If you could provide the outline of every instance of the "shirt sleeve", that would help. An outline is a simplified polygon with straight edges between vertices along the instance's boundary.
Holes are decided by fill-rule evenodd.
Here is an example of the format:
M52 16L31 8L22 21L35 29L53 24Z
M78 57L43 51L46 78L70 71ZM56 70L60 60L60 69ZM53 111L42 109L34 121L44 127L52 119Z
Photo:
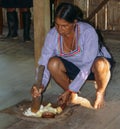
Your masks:
M54 54L55 39L54 32L50 31L47 35L45 40L43 48L42 47L41 57L39 58L38 65L44 65L45 67L45 69L43 75L42 83L44 86L45 88L47 86L50 76L50 74L47 68L47 66L49 58L53 56ZM36 70L36 81L38 76L38 67Z
M81 52L82 50L82 53L80 65L80 71L76 77L69 86L69 88L71 91L78 92L85 82L90 72L91 67L95 58L97 57L98 49L98 37L94 29L95 28L90 28L86 30L85 30L80 37L81 39L82 37L81 41L83 46Z

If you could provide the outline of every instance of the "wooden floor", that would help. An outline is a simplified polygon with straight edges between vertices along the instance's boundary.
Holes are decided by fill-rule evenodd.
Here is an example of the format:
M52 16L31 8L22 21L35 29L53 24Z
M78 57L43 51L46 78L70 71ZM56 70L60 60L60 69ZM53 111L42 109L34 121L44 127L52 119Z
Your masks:
M113 76L110 82L107 90L105 107L102 109L97 111L92 109L80 106L77 106L70 109L67 113L62 115L61 117L54 119L43 119L39 120L39 122L32 120L34 121L25 120L14 115L12 115L5 113L0 113L0 129L119 129L120 127L120 83L119 85L120 79L120 40L119 40L115 38L112 39L108 38L106 39L107 45L111 51L117 63L113 73ZM32 85L34 82L34 69L35 71L34 62L34 44L33 42L29 43L23 43L22 40L3 40L5 41L0 41L0 110L4 109L21 101L25 99L31 99L30 93L30 89ZM90 100L93 100L95 92L94 88L93 83L89 82L87 82L81 91L81 95ZM46 93L46 99L50 101L57 95L58 95L57 92L58 88L49 87L48 90L49 92ZM55 85L54 83L51 85Z

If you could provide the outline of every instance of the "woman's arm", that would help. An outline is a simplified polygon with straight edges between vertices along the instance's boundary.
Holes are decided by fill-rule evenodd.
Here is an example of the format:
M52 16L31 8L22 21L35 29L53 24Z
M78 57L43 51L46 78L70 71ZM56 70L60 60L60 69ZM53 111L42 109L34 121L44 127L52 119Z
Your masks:
M48 83L50 76L50 74L47 68L48 60L49 62L50 57L54 56L54 50L56 43L56 31L54 30L52 30L47 34L44 45L42 49L41 56L38 62L38 65L44 65L45 67L44 73L43 76L42 83L44 86L45 88ZM36 70L36 80L37 78L37 74L38 72L36 68Z
M87 29L80 37L82 38L81 42L82 41L83 48L82 53L80 65L80 71L79 73L69 86L69 88L71 91L78 92L79 90L85 82L90 72L90 70L92 66L93 62L96 57L98 53L98 37L94 29L95 28L91 28Z

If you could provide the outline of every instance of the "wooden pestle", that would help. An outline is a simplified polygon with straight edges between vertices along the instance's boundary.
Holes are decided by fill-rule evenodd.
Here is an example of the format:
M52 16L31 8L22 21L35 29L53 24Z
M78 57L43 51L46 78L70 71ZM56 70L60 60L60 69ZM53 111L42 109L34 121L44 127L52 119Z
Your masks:
M42 96L37 96L39 97L32 97L31 110L32 112L36 113L39 109L41 104L41 100ZM39 91L39 89L42 83L43 71L44 73L45 66L41 65L38 67L38 78L36 84L32 85L35 86L36 86Z

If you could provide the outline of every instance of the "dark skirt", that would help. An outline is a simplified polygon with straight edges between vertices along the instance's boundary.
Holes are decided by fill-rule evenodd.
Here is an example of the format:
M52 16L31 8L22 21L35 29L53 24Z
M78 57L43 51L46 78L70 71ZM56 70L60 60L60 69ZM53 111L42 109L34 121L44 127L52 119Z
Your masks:
M33 7L33 0L1 0L1 6L4 8L28 8Z
M61 57L55 56L57 57L61 60L64 65L66 69L66 72L67 76L71 79L69 80L74 80L76 76L77 76L80 71L80 69L75 65L73 63L66 60ZM113 68L115 61L114 63L112 58L106 58L110 64L111 66L110 72L111 71L112 73L112 68ZM87 79L88 80L95 80L95 77L93 72L91 71ZM98 57L97 56L97 58L98 58ZM105 57L104 56L104 58L105 58Z

